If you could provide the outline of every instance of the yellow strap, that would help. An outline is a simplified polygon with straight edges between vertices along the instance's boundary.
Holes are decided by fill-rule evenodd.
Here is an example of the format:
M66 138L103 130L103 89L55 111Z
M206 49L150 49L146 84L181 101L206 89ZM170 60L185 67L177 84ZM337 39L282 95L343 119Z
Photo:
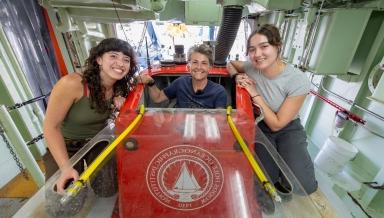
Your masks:
M142 118L145 110L144 105L141 105L139 109L139 113L127 128L110 144L102 151L88 167L80 176L78 180L74 182L71 186L66 189L66 194L62 197L61 202L62 204L66 203L69 199L70 198L75 196L89 179L92 174L98 169L101 164L108 156L126 136L134 129Z
M226 111L227 113L227 119L230 127L236 139L240 145L246 157L252 168L259 180L263 185L265 189L271 196L273 198L277 201L281 201L281 199L278 195L275 188L274 187L268 180L264 173L250 151L239 132L234 123L231 116L232 108L231 106L228 106Z

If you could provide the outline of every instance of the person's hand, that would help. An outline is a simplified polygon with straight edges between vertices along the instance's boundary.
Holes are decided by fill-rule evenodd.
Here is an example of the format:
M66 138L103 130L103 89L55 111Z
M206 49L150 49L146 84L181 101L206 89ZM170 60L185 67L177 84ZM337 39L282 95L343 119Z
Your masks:
M59 178L56 183L57 192L60 194L65 194L65 189L68 182L72 180L74 181L78 180L79 176L78 172L73 168L72 167L68 167L68 168L61 170L61 174Z
M125 102L126 98L121 96L117 96L113 98L113 103L116 109L120 109L123 105Z
M231 77L236 76L234 75L238 74L238 72L232 64L231 62L228 62L226 66L226 68Z
M248 76L248 75L244 73L239 73L241 74L237 74L235 77L235 79L236 83L240 85L241 86L240 82L242 82L246 80L251 80Z
M154 79L150 76L147 74L139 74L136 79L137 79L138 83L146 84L154 82Z
M242 77L243 75L238 76L241 77L242 78L239 78L238 84L243 88L245 88L251 97L259 95L256 88L256 83L251 79L246 76Z

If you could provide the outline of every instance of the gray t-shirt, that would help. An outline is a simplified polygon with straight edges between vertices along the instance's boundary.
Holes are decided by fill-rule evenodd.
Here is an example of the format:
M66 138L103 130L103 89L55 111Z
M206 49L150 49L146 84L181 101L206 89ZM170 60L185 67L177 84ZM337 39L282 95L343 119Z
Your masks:
M244 64L244 69L247 75L251 77L256 83L257 90L259 94L263 96L263 97L266 102L274 112L278 112L282 104L287 97L294 96L298 96L308 94L310 89L310 83L308 79L305 74L296 68L289 64L287 64L284 70L281 74L274 78L270 79L266 77L259 71L255 69L250 61L246 61Z

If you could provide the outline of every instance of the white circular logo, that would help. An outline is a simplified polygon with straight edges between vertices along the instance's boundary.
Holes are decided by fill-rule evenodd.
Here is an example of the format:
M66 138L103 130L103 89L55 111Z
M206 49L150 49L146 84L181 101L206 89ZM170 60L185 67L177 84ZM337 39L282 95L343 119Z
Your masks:
M179 210L194 210L205 206L212 202L220 193L224 182L224 176L222 168L218 160L210 153L202 148L190 145L179 145L165 149L156 155L151 161L147 168L146 179L148 187L151 193L159 202L168 207Z

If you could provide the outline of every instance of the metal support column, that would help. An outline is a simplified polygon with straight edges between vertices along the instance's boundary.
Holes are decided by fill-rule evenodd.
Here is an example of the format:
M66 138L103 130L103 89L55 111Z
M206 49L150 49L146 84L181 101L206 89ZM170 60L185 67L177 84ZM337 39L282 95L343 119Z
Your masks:
M28 148L21 135L8 112L7 108L3 104L0 107L0 122L5 130L5 132L11 143L14 146L16 153L22 162L29 172L33 179L36 183L38 187L42 187L45 182L45 178L43 173L39 167L32 154Z

